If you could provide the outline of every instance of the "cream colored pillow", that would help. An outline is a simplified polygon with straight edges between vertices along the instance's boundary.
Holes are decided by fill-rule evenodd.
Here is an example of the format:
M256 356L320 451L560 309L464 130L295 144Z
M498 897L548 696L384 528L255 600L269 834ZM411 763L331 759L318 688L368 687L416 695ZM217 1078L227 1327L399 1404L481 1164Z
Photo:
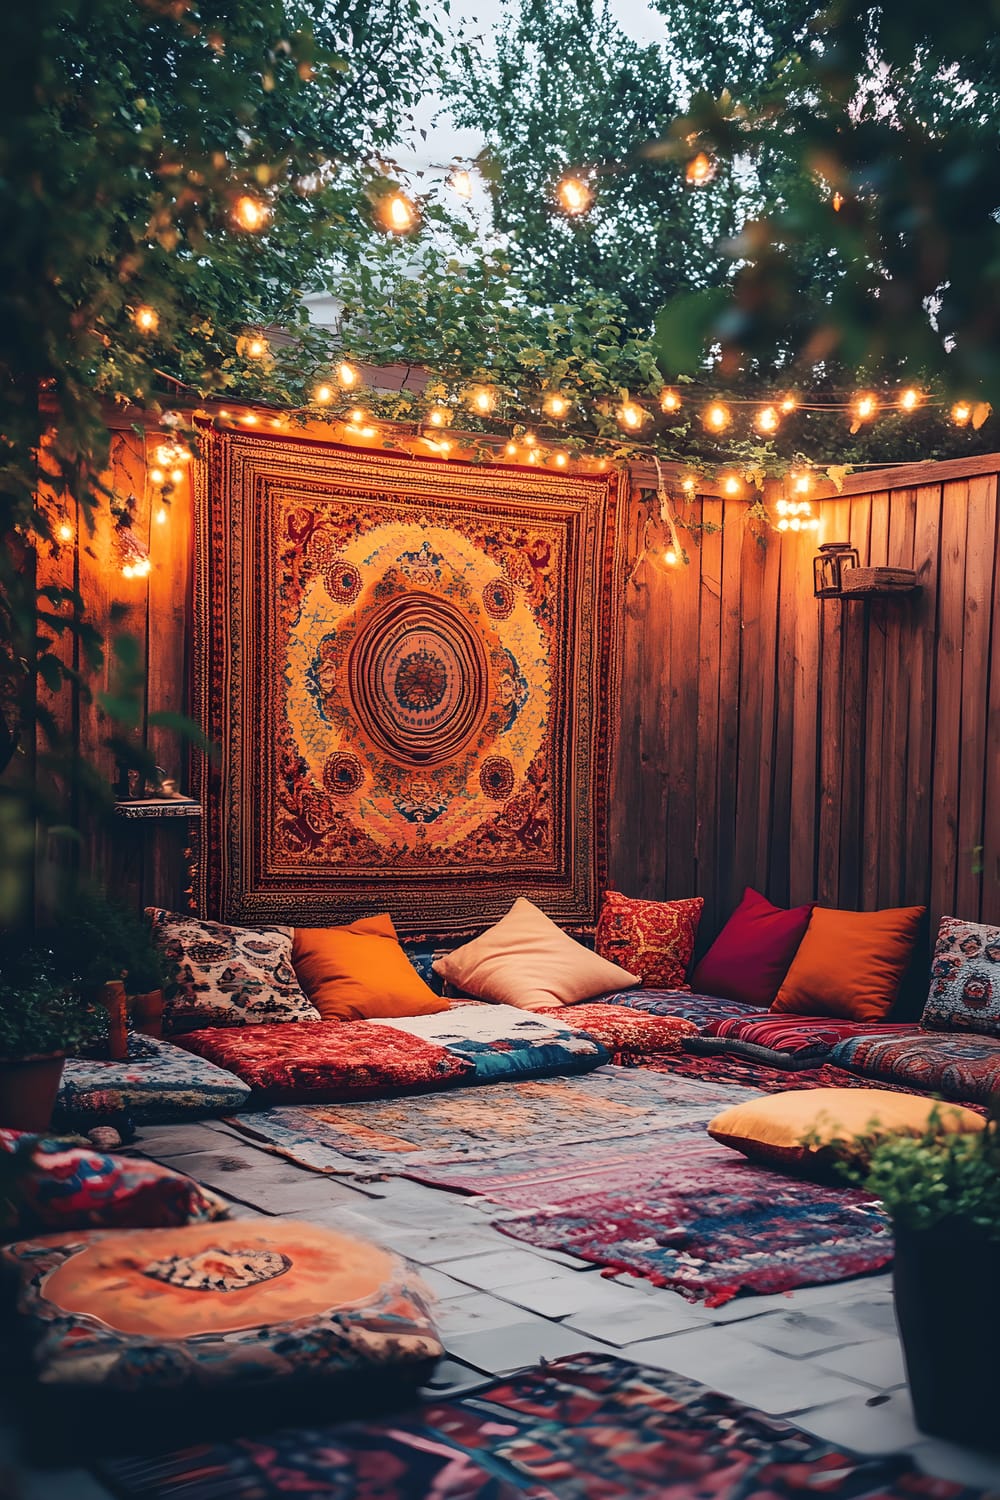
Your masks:
M434 961L433 968L443 978L470 996L533 1011L590 999L604 993L640 984L638 977L592 952L570 937L527 899L518 897L510 911L483 935Z

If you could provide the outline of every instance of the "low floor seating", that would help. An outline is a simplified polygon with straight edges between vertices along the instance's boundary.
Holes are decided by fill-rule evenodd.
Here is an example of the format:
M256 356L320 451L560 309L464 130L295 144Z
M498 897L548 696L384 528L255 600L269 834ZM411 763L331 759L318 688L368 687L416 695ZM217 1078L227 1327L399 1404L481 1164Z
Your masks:
M890 1035L869 1032L842 1040L831 1052L830 1060L834 1065L867 1077L942 1095L948 1099L988 1105L1000 1089L1000 1037L934 1032L922 1030Z
M73 1440L91 1446L103 1434L119 1449L146 1432L162 1444L164 1432L182 1438L206 1424L213 1433L302 1418L314 1396L322 1413L343 1415L361 1404L387 1405L407 1398L430 1374L443 1351L429 1309L431 1296L414 1272L389 1251L332 1230L291 1221L232 1220L180 1228L58 1234L16 1243L0 1251L0 1265L18 1279L17 1323L23 1353L37 1380L37 1394L58 1438L73 1427Z
M748 1016L732 1017L708 1022L697 1035L686 1042L686 1050L703 1054L729 1053L770 1066L792 1069L811 1069L829 1062L838 1043L852 1037L883 1035L897 1037L918 1032L919 1027L888 1023L881 1025L823 1017L790 1016L767 1012Z
M193 1058L173 1044L136 1034L129 1038L129 1058L122 1060L75 1058L66 1060L54 1118L58 1127L88 1128L103 1118L124 1115L136 1123L156 1123L232 1112L245 1106L250 1096L249 1086L233 1074L209 1061Z

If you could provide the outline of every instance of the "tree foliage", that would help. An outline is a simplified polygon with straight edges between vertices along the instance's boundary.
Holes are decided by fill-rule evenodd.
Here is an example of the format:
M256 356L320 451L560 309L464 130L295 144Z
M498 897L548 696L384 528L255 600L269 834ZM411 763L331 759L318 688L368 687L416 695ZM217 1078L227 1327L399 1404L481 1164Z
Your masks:
M956 392L994 396L1000 385L1000 223L1000 152L994 127L1000 94L998 0L957 0L954 6L873 4L870 0L838 0L814 7L803 46L778 59L769 78L724 96L698 95L672 132L675 156L692 133L727 160L756 159L777 151L784 166L785 191L746 226L731 248L736 268L731 302L720 316L708 310L703 331L707 344L719 339L729 368L765 357L793 319L797 322L791 352L802 371L831 362L873 372L900 366L928 372ZM821 297L802 298L803 249L825 241L838 272Z
M39 676L52 689L70 675L85 690L87 669L99 665L103 647L72 589L52 589L37 617L32 563L37 548L54 546L52 494L78 501L85 520L101 499L109 440L101 403L135 403L156 411L166 372L205 394L236 388L249 377L237 340L246 328L275 321L300 330L309 355L300 295L336 248L347 259L360 256L372 234L363 206L387 186L379 156L406 133L408 115L434 66L441 38L416 0L38 0L7 15L0 99L0 521L6 544L0 553L0 772L26 747L35 727L34 685ZM39 809L10 776L0 788L5 848L25 850L24 828ZM245 195L270 216L259 234L241 229L233 213ZM66 667L57 646L68 631L81 638L84 669ZM255 371L258 384L280 384L280 370ZM134 318L138 307L150 309L153 326L143 331ZM3 879L0 896L8 910L18 887ZM59 726L44 721L57 750Z

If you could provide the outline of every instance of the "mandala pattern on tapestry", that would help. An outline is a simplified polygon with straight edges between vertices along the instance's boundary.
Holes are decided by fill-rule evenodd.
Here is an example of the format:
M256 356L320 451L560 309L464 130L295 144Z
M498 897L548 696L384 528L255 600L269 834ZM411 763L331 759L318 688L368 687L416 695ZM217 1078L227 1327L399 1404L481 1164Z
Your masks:
M283 920L317 926L388 905L400 930L467 931L504 912L515 894L534 896L557 921L593 922L603 857L605 783L614 678L613 579L617 491L607 480L492 470L233 433L212 436L208 478L201 483L197 682L203 727L223 749L219 770L203 767L201 793L207 805L204 904L229 921Z

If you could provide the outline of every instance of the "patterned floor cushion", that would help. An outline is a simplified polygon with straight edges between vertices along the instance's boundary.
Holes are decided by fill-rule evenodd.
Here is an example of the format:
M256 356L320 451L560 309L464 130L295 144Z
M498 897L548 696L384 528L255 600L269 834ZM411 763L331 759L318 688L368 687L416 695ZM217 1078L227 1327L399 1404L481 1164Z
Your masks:
M323 1389L327 1412L342 1409L330 1386L352 1393L356 1386L414 1387L426 1378L443 1351L428 1309L430 1297L417 1276L389 1251L333 1230L291 1221L232 1220L227 1223L180 1228L50 1235L13 1244L0 1252L0 1264L19 1277L17 1312L33 1371L43 1391L70 1413L89 1396L103 1402L108 1422L119 1428L134 1404L174 1436L174 1405L184 1400L222 1420L224 1408L251 1422L255 1400L268 1414L282 1397L298 1398L306 1388Z
M498 1003L459 1003L440 1014L402 1019L377 1018L363 1024L397 1032L446 1048L451 1055L470 1061L475 1071L474 1082L487 1082L589 1071L610 1059L600 1042L569 1025L568 1021Z
M585 1002L550 1013L558 1016L563 1023L585 1032L606 1048L615 1064L637 1055L680 1053L684 1040L697 1034L697 1027L691 1022L671 1016L660 1016L643 1013L624 1007Z
M675 1017L693 1022L697 1027L702 1028L711 1022L731 1017L750 1016L761 1017L760 1007L741 1002L682 991L635 988L598 996L595 1003L621 1006L651 1015Z
M129 1038L129 1059L118 1061L98 1059L67 1059L56 1106L56 1119L59 1125L92 1125L101 1117L125 1114L137 1122L150 1123L237 1111L249 1101L249 1088L236 1076L211 1063L197 1059L174 1044L136 1034Z
M803 1017L759 1013L755 1016L731 1018L709 1022L697 1037L686 1043L687 1050L702 1054L729 1053L771 1066L791 1069L814 1068L828 1061L834 1047L843 1039L858 1035L898 1037L916 1032L916 1026L874 1025L825 1017Z
M377 1021L352 1022L331 1021L280 1026L270 1024L232 1029L208 1028L179 1037L177 1045L237 1074L253 1090L254 1102L336 1102L437 1089L475 1078L474 1062L399 1028L411 1023L394 1021L392 1030Z
M920 1031L903 1037L866 1034L849 1038L834 1047L831 1060L834 1064L865 1076L915 1088L966 1103L988 1104L992 1095L1000 1088L1000 1038L963 1036Z
M56 1231L137 1227L169 1227L217 1220L230 1215L225 1201L187 1176L154 1162L97 1152L68 1140L4 1129L0 1131L0 1229L4 1238Z

